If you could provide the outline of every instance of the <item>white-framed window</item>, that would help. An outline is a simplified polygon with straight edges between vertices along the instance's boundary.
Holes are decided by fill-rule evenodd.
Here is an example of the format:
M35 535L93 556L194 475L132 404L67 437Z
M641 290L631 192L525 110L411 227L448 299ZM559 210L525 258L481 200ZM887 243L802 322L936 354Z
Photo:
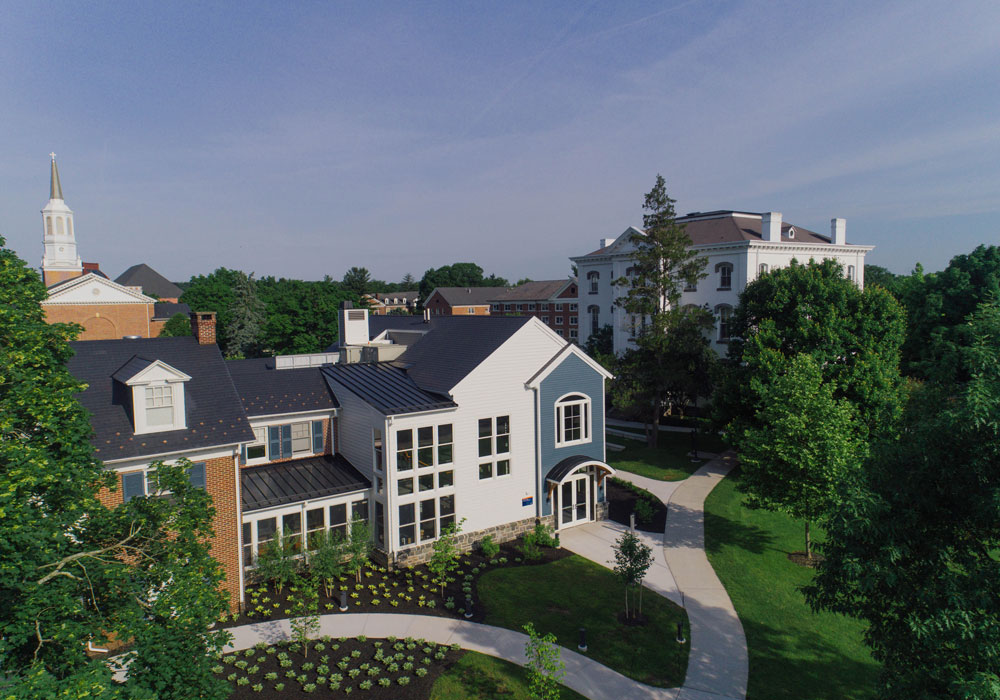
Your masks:
M719 290L727 290L732 288L732 279L733 265L730 263L723 262L725 263L718 263L715 267L716 272L719 274Z
M569 325L574 326L578 325L578 317L576 316L571 316L569 320Z
M555 303L554 306L554 310L558 312L560 312L564 310L564 304L562 303Z
M852 282L856 281L856 274L854 265L847 265L847 278Z
M587 308L591 319L591 333L592 335L597 333L600 327L600 310L598 305L592 305Z
M512 309L512 304L508 303L503 304L504 309L502 309L506 312L510 312Z
M145 387L145 402L146 426L163 426L172 424L174 411L173 404L173 393L171 384Z
M319 539L327 532L334 536L349 537L351 524L355 521L369 523L369 503L367 497L335 502L328 500L288 505L278 510L270 510L259 513L252 512L245 515L242 524L243 563L245 567L253 567L261 550L281 535L295 552L302 552L303 523L307 550L312 551L319 545Z
M591 442L591 399L583 394L569 394L559 399L555 404L555 438L557 447L586 443Z
M296 423L291 425L292 450L292 454L307 453L312 452L312 427L310 423L306 422Z
M374 469L378 472L382 472L384 468L383 436L381 428L373 428L373 436L372 440L373 444L373 455Z
M556 333L561 337L565 336L564 335L564 333L562 329L556 329Z
M267 462L267 431L266 427L257 427L253 429L255 437L254 442L245 446L244 451L244 464L252 464Z
M425 498L409 503L405 503L398 506L398 547L405 547L419 543L424 543L434 540L448 526L455 523L455 497L453 493L435 498Z
M531 311L535 311L536 309L537 308L535 303L529 303L528 306L528 310Z
M540 304L539 305L539 310L542 311L548 311L550 306L549 303L542 303Z
M253 462L273 461L311 454L320 454L325 451L324 436L324 420L313 420L254 428L255 441L241 446L240 460L243 465ZM266 444L266 457L262 457L262 448Z
M733 309L730 305L724 304L716 306L715 311L718 318L718 342L729 342L731 334L731 322Z
M433 426L396 430L396 471L411 471L415 466L421 469L451 464L454 458L454 448L453 427L451 423Z
M766 275L769 269L768 264L764 263L759 263L758 274L760 276Z
M156 478L156 472L153 468L121 473L121 481L123 502L127 502L133 498L157 495L165 495L169 492L159 489ZM187 470L189 482L193 487L205 489L207 484L206 462L195 462Z
M600 273L597 271L592 271L587 273L587 279L589 283L589 294L597 294L599 290L599 285Z
M569 311L574 312L578 311L578 304L572 302L569 306Z
M549 319L547 316L544 316L540 317L543 323L546 323L544 324L549 325Z
M569 337L572 339L577 339L578 337L578 330L574 328L569 330Z
M494 418L480 419L478 423L479 480L510 475L510 421L509 416L499 416Z

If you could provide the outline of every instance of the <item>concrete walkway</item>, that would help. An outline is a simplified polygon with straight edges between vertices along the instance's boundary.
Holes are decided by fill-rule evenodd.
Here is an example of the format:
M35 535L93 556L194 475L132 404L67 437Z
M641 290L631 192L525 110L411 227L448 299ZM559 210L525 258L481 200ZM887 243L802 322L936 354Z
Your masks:
M664 482L620 471L616 477L632 482L659 497L669 507L663 538L636 531L641 539L654 548L655 560L645 580L646 587L685 607L689 617L691 632L689 663L684 685L679 691L676 700L745 700L748 672L748 653L744 631L732 603L710 564L704 551L704 500L732 467L734 456L728 453L708 462L685 480L678 482ZM620 524L605 521L576 527L559 533L564 547L609 568L613 559L612 544L626 528Z
M388 613L382 614L333 613L321 616L318 636L355 637L362 635L373 638L384 638L389 636L418 638L442 644L457 644L461 647L507 660L523 666L527 662L524 651L528 636L511 630L443 617ZM562 683L568 687L593 700L680 700L680 689L654 688L632 680L575 651L561 648L561 657L567 668ZM229 628L233 638L225 651L243 650L261 642L269 644L290 639L291 633L289 619L283 619Z

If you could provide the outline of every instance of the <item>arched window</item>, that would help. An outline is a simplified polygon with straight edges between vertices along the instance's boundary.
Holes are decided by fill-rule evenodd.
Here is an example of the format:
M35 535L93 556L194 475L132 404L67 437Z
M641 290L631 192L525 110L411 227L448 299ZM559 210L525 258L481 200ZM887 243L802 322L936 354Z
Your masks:
M760 263L758 272L759 276L765 275L768 271L768 265L765 263Z
M625 272L625 276L630 279L634 277L636 273L635 267L628 267Z
M57 222L57 235L64 235L64 221L62 217L57 217L56 224Z
M727 290L732 288L732 279L733 265L730 263L723 263L719 263L715 266L715 270L719 275L719 290Z
M598 305L591 305L587 308L590 315L591 321L591 335L596 334L600 326L600 310Z
M718 318L718 342L726 343L730 341L731 327L731 321L733 309L729 304L722 304L715 307L715 312Z
M849 265L847 268L847 276L849 280L853 282L856 281L856 277L855 266Z
M600 274L598 271L592 271L587 274L587 278L589 282L590 286L590 294L598 294L598 289Z
M47 235L51 236L53 235L53 231L52 216L47 216L46 219L46 229Z
M558 447L591 442L591 401L589 397L579 394L569 394L559 399L555 405L555 440Z
M67 218L66 222L67 230L66 232L68 236L73 236L73 227L72 218Z

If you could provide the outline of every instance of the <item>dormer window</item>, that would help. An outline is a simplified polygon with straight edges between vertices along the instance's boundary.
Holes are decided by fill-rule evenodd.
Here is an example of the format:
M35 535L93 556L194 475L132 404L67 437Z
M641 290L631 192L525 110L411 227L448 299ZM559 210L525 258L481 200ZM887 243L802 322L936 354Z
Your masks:
M184 384L190 380L189 376L161 361L134 356L112 376L125 390L125 400L130 406L135 435L186 429Z

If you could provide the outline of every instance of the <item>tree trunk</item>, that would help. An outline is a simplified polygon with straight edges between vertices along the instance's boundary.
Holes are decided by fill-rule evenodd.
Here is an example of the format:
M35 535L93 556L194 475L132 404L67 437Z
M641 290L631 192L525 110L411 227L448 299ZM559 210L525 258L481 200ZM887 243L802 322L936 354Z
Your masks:
M805 535L806 551L807 559L811 560L812 558L811 542L810 531L810 526L809 521L805 521Z
M660 420L662 411L658 403L654 411L652 426L652 430L648 437L648 447L657 448Z
M625 605L626 619L629 619L629 615L628 594L628 587L626 583L625 590Z

